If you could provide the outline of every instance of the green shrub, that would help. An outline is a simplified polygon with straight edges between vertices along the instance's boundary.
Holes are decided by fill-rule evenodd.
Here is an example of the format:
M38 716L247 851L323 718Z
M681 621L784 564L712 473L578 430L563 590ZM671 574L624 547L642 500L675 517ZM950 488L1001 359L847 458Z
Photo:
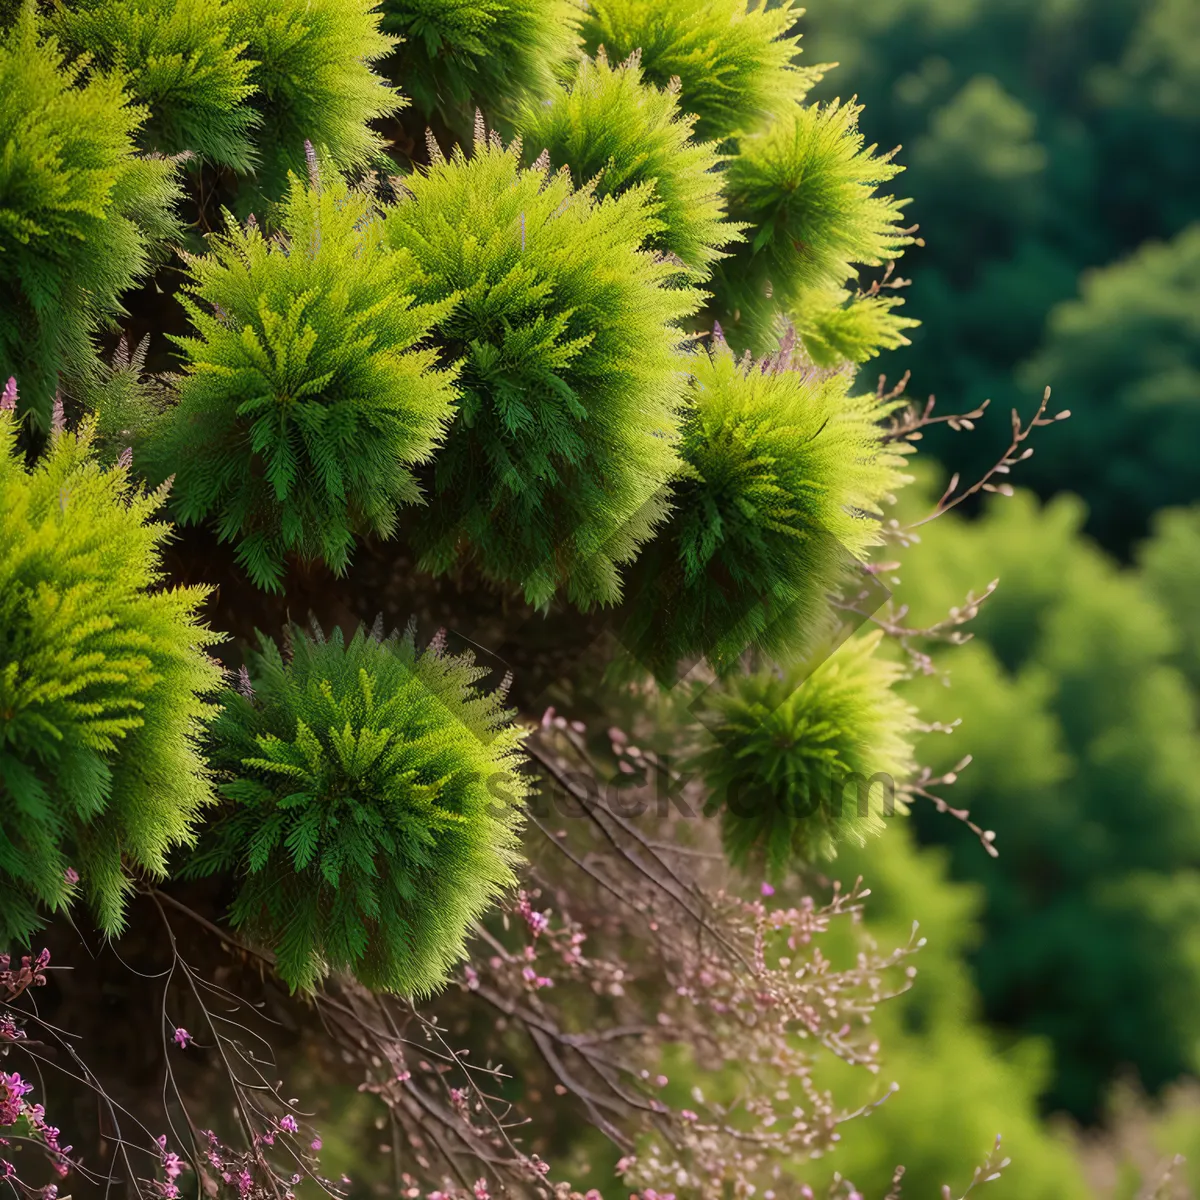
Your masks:
M244 173L250 171L257 157L251 140L261 119L252 105L256 89L249 79L256 64L242 53L244 44L234 40L231 29L233 10L228 0L75 0L55 10L54 28L67 46L89 55L92 64L123 75L132 96L149 113L138 139L144 148L170 154L189 152Z
M383 29L404 39L388 62L389 72L426 120L435 114L465 136L469 136L474 110L480 107L493 118L507 115L516 103L549 95L578 46L579 7L571 0L382 0Z
M121 315L121 294L147 272L161 243L178 232L170 207L177 197L174 163L135 155L135 140L145 113L130 102L117 77L95 74L83 80L81 64L68 64L56 41L41 31L32 5L26 5L15 23L0 35L0 143L7 147L0 165L0 254L5 264L6 294L0 306L0 378L19 377L22 401L38 426L48 427L60 369L68 383L90 375L97 366L91 335Z
M262 121L256 138L258 151L257 183L262 195L271 202L286 193L289 173L305 174L305 143L311 143L341 171L354 172L377 166L387 169L384 139L370 124L401 109L404 101L373 68L394 48L395 40L381 32L377 0L229 0L232 38L246 46L245 56L254 63L249 80L256 90L254 103Z
M902 202L875 190L901 171L888 154L878 155L874 146L866 147L858 127L859 105L834 102L826 105L790 105L764 129L739 139L738 152L729 162L726 188L731 218L746 224L745 243L717 270L714 288L719 304L735 315L727 334L735 344L761 352L778 338L776 312L796 313L800 325L814 294L843 288L862 266L879 266L897 257L913 239L901 225Z
M637 185L616 199L596 200L590 188L574 189L568 175L520 167L519 150L479 136L470 159L459 149L404 181L409 194L385 218L388 244L413 256L421 274L416 297L430 304L454 303L437 324L437 338L451 358L462 361L460 413L434 465L431 507L413 533L428 569L445 572L466 549L488 576L521 586L530 602L546 603L560 586L577 605L612 601L620 593L616 566L632 558L662 513L664 487L677 465L674 443L685 382L677 323L697 308L695 293L678 284L679 270L641 246L661 225L653 215L651 183Z
M149 441L149 457L157 477L175 476L173 506L183 524L211 520L221 540L237 541L237 558L257 585L278 590L288 552L344 570L357 532L392 533L398 506L420 499L411 467L428 458L452 415L452 373L436 369L435 352L419 345L450 305L413 303L423 281L411 254L382 246L382 224L369 195L329 172L323 180L315 174L307 184L295 178L278 218L281 235L268 239L255 223L212 239L209 254L188 259L190 285L183 299L195 332L177 340L185 356L178 401Z
M876 631L845 644L808 673L809 663L732 677L707 697L705 722L713 735L695 755L694 765L708 786L707 815L719 815L726 853L735 865L760 870L779 880L797 866L835 857L840 841L860 845L883 830L889 804L903 809L902 791L913 771L912 742L916 727L916 711L892 689L902 673L900 666L875 655L883 633Z
M677 78L682 111L697 115L696 135L700 140L721 139L752 129L802 96L820 75L820 70L799 70L793 63L799 52L799 35L793 32L799 13L789 0L774 6L752 0L675 0L667 5L655 0L591 0L583 27L586 50L594 56L602 45L612 61L623 61L640 50L643 73L652 84L665 89Z
M648 241L653 248L674 255L703 279L726 245L737 237L737 227L723 221L724 206L718 157L713 144L691 141L692 118L680 116L677 94L643 82L637 55L615 68L601 52L595 60L583 59L572 83L549 98L527 103L516 121L528 161L545 151L553 171L567 167L577 188L597 178L596 195L618 195L631 186L647 182L653 184L655 211L665 227Z
M0 405L0 702L0 945L29 936L42 922L42 912L63 909L81 888L106 933L118 931L131 884L122 863L163 876L169 847L190 841L199 811L213 798L206 767L197 752L197 738L210 707L202 699L219 685L221 671L203 650L217 640L196 614L208 588L161 588L160 550L170 527L150 520L163 498L134 489L125 465L103 471L91 455L91 431L52 434L48 452L28 471L17 449L15 416Z
M187 872L233 871L240 882L230 919L275 950L280 976L294 989L310 989L330 970L351 969L367 986L418 997L435 989L462 955L468 926L515 880L521 803L529 788L520 772L522 730L510 724L499 693L482 693L473 684L484 673L432 646L418 653L412 636L381 638L360 629L347 644L337 629L329 638L294 632L289 660L269 638L249 661L248 686L227 693L211 731L211 757L229 807L211 826Z
M803 654L825 629L830 597L876 540L881 501L904 481L902 456L884 444L880 422L888 409L872 395L851 395L848 374L827 374L790 362L786 351L773 361L738 360L724 343L691 359L692 389L680 448L685 467L674 487L670 521L635 566L624 641L638 662L664 678L680 662L703 655L717 672L733 670L748 647L786 658Z

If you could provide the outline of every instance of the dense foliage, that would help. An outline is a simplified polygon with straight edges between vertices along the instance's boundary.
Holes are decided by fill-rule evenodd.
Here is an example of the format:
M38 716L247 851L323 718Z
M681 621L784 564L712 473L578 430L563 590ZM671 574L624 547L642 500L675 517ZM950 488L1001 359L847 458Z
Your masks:
M704 724L709 732L693 762L708 788L707 813L720 815L724 846L733 864L763 870L778 882L799 865L836 857L840 841L861 845L884 830L884 819L904 810L902 791L914 770L911 743L916 713L892 689L901 673L896 665L876 656L882 634L878 631L844 645L814 668L805 662L784 671L769 669L737 677L705 697Z
M329 970L351 969L367 986L424 996L444 982L450 968L464 955L467 927L514 881L521 802L529 787L519 772L521 731L510 724L500 696L474 688L479 670L432 647L418 653L412 635L384 637L359 629L347 643L338 629L329 638L294 631L286 660L275 643L264 637L239 690L226 691L210 732L211 758L230 808L211 823L186 873L236 872L241 881L230 919L275 949L279 974L291 988L312 989Z
M1198 494L1192 449L1200 437L1200 225L1194 224L1168 242L1148 242L1129 258L1083 275L1078 299L1063 301L1049 313L1043 342L1037 354L1019 370L1018 380L1031 389L1048 380L1053 382L1055 399L1083 418L1070 447L1059 438L1037 462L1032 479L1044 489L1063 488L1089 498L1091 525L1121 547L1145 533L1150 514L1161 507L1193 501Z
M685 468L673 488L670 521L634 567L622 639L639 664L670 680L677 663L703 657L720 673L734 669L748 646L789 659L807 652L828 630L828 597L846 582L877 536L882 500L903 482L903 457L884 442L880 422L889 409L873 396L850 396L848 374L826 375L795 359L790 344L771 361L737 360L724 342L690 360L692 383L680 449Z
M638 54L614 68L601 49L595 60L581 61L571 82L544 99L527 101L516 122L528 159L546 152L551 170L568 169L577 188L596 180L597 196L617 195L640 183L653 187L653 204L664 227L649 239L648 245L678 258L702 278L722 256L721 249L737 237L737 226L725 221L722 181L716 170L721 161L713 144L693 141L694 119L680 112L677 89L659 89L643 81Z
M148 439L149 460L159 479L174 474L173 507L183 522L211 520L222 540L236 540L238 560L260 587L278 588L288 551L344 571L357 532L393 533L398 507L421 498L411 467L427 459L453 414L452 373L437 369L435 352L419 345L449 305L413 303L423 278L411 254L384 250L381 218L367 192L348 187L336 174L323 181L314 160L310 178L293 178L287 200L275 217L277 234L267 238L257 222L211 239L209 253L189 260L189 284L182 299L195 332L179 341L184 359L177 401Z
M661 89L677 83L683 111L697 116L696 137L719 140L752 129L801 100L816 75L798 67L799 39L794 29L798 12L789 1L773 6L752 4L744 0L683 0L665 7L650 0L597 0L589 5L582 30L586 47L594 55L602 45L612 61L624 61L637 52L646 78Z
M218 640L198 617L207 588L162 588L161 548L170 527L152 520L164 497L136 488L124 463L104 471L92 458L90 432L53 432L49 448L30 471L21 462L13 405L0 404L0 698L0 944L27 937L52 913L83 893L106 933L118 931L131 882L124 864L163 877L170 847L192 840L203 808L215 798L196 743L220 672L203 648ZM5 396L16 399L11 381Z
M566 75L578 41L579 10L572 0L383 0L383 30L398 37L398 47L387 63L389 74L412 99L422 119L446 122L460 138L469 136L475 110L481 106L495 118L511 117L515 104L550 95L559 77Z
M912 240L900 221L902 201L877 193L877 186L890 180L901 170L888 156L876 154L874 146L866 147L858 125L859 106L834 102L828 105L792 106L771 124L740 139L738 153L729 163L727 187L731 217L748 225L744 243L718 275L717 294L734 317L726 332L734 341L759 352L779 331L770 314L777 305L786 313L806 311L810 294L822 297L856 275L856 264L879 266L897 257Z
M132 94L149 115L139 135L144 148L170 154L188 152L239 171L250 171L255 159L252 137L261 120L251 102L255 89L249 78L254 66L232 35L232 7L229 0L184 0L168 5L148 0L84 0L54 11L54 29L74 52L88 54L94 67L121 71Z
M1078 1176L1032 1116L1036 1099L1089 1116L1126 1062L1152 1087L1194 1066L1196 966L1186 934L1197 904L1193 512L1166 517L1135 578L1079 542L1080 510L1067 501L1042 514L1023 499L974 527L945 516L918 541L889 513L930 418L857 368L909 339L893 260L918 244L887 127L908 101L810 98L825 69L799 59L799 10L750 0L231 0L65 0L22 8L0 31L0 117L10 128L0 196L1 349L23 386L4 391L0 500L0 935L25 942L38 922L73 965L32 1005L50 960L0 958L0 1052L20 1055L54 1039L73 1065L45 1097L108 1114L86 1137L80 1178L172 1200L189 1184L217 1200L296 1195L300 1184L439 1200L744 1197L805 1192L844 1167L882 1194L905 1159L915 1195L967 1175L998 1127L1015 1129L1027 1166L987 1159L992 1194L1076 1196ZM1159 213L1171 246L1110 269L1058 318L1036 364L1085 408L1100 389L1180 418L1153 445L1164 499L1191 383L1189 233L1138 177L1120 175L1112 190ZM1033 182L1050 169L1010 76L967 80L911 155L922 204L971 197L980 219L944 222L949 276L998 257L1018 291L1033 277L1005 222L1041 220ZM1175 129L1194 119L1163 16L1105 94L1138 92ZM19 1076L0 1072L0 1179L53 1200L6 1157L18 1117L53 1171L77 1169ZM958 37L982 10L910 0L852 15L854 37ZM961 741L979 759L961 797L1005 847L998 865L922 805ZM991 951L972 962L995 1037L981 1031L963 966L975 902L885 819L891 799L975 886ZM979 640L946 652L954 688L939 689L914 620L961 622L963 593L999 572L1006 580L979 612ZM927 901L943 956L911 988L909 921ZM1042 322L1025 296L988 328L1006 346ZM918 748L915 702L948 723L963 700L962 732ZM1124 312L1137 313L1139 366L1104 331ZM1072 230L1043 261L1108 262ZM887 1102L881 1032L915 1100ZM1064 20L1019 0L981 23ZM882 885L876 925L853 873L860 867ZM841 1131L860 1104L872 1116L855 1152ZM1142 484L1126 466L1113 505L1132 510ZM843 97L887 74L863 58ZM220 677L199 605L225 638ZM940 67L914 55L922 86L937 92ZM633 651L636 671L613 670L614 641ZM293 1090L330 1126L326 1145ZM180 529L149 523L164 500Z
M699 303L690 288L675 285L679 271L641 245L659 226L648 181L616 198L596 199L591 188L575 189L568 174L521 166L517 146L505 148L479 128L470 158L459 148L403 181L409 197L390 210L384 223L387 246L412 258L419 272L415 295L421 303L453 305L437 323L437 339L461 365L459 412L433 468L430 509L413 533L428 568L444 572L466 550L492 578L520 586L529 600L543 605L561 588L579 605L611 601L620 593L616 566L633 558L663 512L662 490L677 467L673 438L684 387L680 323Z
M57 42L40 27L31 5L26 5L0 45L0 135L6 149L0 167L0 252L3 256L5 293L0 304L0 377L21 379L21 404L38 424L47 428L61 372L68 382L78 382L97 370L92 337L120 316L122 294L150 269L164 241L179 231L170 209L177 196L172 162L138 156L134 142L146 112L133 104L119 77L83 73L80 63L69 64Z
M253 193L260 199L277 199L286 188L288 171L303 170L305 139L315 143L343 170L382 164L383 141L366 123L396 111L401 101L371 67L392 50L395 41L382 33L370 0L139 0L71 0L54 8L53 27L68 48L97 67L119 74L148 117L139 137L144 148L170 154L188 154L254 179Z

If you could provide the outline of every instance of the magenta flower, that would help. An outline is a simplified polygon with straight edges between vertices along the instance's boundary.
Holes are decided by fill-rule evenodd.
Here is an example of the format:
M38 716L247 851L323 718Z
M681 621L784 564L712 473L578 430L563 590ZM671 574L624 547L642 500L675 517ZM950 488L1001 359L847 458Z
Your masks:
M2 393L0 393L0 410L15 410L18 396L17 385L15 377L10 377L4 387Z
M761 886L761 894L765 897L770 897L775 894L775 890L773 886L767 882L763 882Z
M72 867L68 867L64 873L64 878L67 883L71 885L75 885L80 881L80 877L77 871Z
M174 1029L173 1040L181 1049L187 1047L192 1040L192 1036L184 1027L178 1027Z
M290 1133L297 1133L299 1126L294 1116L287 1114L279 1120L279 1126L281 1130Z

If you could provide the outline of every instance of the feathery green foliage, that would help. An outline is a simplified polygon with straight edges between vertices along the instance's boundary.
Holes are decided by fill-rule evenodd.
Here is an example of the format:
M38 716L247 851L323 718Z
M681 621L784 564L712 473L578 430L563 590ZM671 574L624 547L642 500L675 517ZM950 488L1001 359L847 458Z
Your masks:
M267 200L276 200L287 190L289 172L301 174L305 171L305 142L311 142L342 171L356 171L375 165L386 165L383 139L369 123L399 110L405 101L371 68L392 50L396 40L382 33L376 0L229 0L232 38L246 45L245 56L254 63L249 79L256 89L255 106L260 115L258 183Z
M436 370L435 351L418 345L450 303L427 305L412 302L420 281L410 253L384 249L381 222L369 195L330 173L322 179L316 170L308 183L295 178L279 216L280 236L266 239L256 223L212 239L210 254L189 259L191 286L184 301L196 333L176 340L186 355L178 402L147 447L156 477L175 474L174 509L184 524L212 518L221 540L238 540L238 559L257 585L278 589L288 551L344 570L357 531L391 534L399 505L420 499L411 467L429 456L452 414L451 372Z
M901 793L913 770L912 740L916 729L916 711L892 689L902 673L900 666L876 655L882 631L849 641L806 676L807 664L732 677L706 701L710 710L706 722L715 737L695 754L694 764L710 790L705 812L720 816L725 849L733 864L763 869L774 878L781 878L793 864L835 857L840 840L860 845L883 830L889 799L902 809Z
M737 154L728 162L726 187L730 216L747 225L746 241L717 269L714 287L719 304L734 317L725 331L737 345L760 352L778 337L775 314L780 310L801 325L803 302L810 293L843 288L861 265L878 266L898 256L913 239L900 224L903 202L876 192L877 186L893 178L902 168L867 146L858 128L859 105L834 102L823 105L791 105L767 128L740 139Z
M789 314L808 357L818 366L830 368L847 362L860 364L886 350L891 350L910 344L904 330L917 326L919 322L894 311L904 303L899 296L866 293L852 294L845 288L832 288L805 293L791 308Z
M760 363L738 358L720 341L711 353L698 353L691 362L693 385L680 448L686 467L674 488L673 510L667 526L639 560L630 585L629 621L622 637L638 662L663 678L680 662L704 655L718 673L733 669L748 646L788 658L804 653L825 628L830 595L845 579L847 570L876 540L881 500L904 482L902 456L883 442L879 421L889 410L872 395L850 395L848 373L829 375L792 363L788 345L774 359Z
M594 55L602 45L613 61L623 61L640 49L644 77L661 88L679 79L681 110L697 117L696 138L721 139L749 130L791 102L798 101L821 76L821 69L799 69L793 61L799 52L799 35L792 32L800 13L789 0L771 6L751 0L653 0L591 0L582 30L587 52Z
M79 64L68 65L55 40L42 34L32 5L27 5L12 27L0 34L0 143L6 147L0 166L0 256L7 286L0 308L0 377L18 376L23 399L37 424L47 427L60 368L70 381L96 369L91 334L120 314L120 295L147 271L159 242L177 230L169 210L177 195L173 162L136 157L134 140L145 113L131 105L117 78L96 74L84 81Z
M434 304L454 298L453 310L438 322L438 337L453 358L462 358L460 413L433 467L434 502L413 533L428 569L446 571L466 548L490 577L519 584L531 602L546 603L561 585L577 605L614 601L619 593L616 565L633 557L662 512L662 492L677 463L673 446L685 376L677 352L682 336L676 324L697 308L696 293L679 284L679 269L641 246L662 225L653 215L649 182L598 202L589 188L574 190L568 174L521 168L518 149L480 132L470 160L459 150L404 181L410 195L386 215L388 244L413 254L422 272L417 298Z
M28 471L16 447L18 423L11 411L0 411L0 702L0 944L27 936L42 923L38 911L65 908L81 886L107 933L118 930L129 885L121 858L147 871L164 875L169 847L190 840L197 811L214 797L195 742L208 709L202 698L220 683L220 670L202 649L218 640L196 616L207 588L161 589L160 549L170 527L150 521L163 496L134 490L124 466L103 471L90 453L91 431L52 433L48 452Z
M87 53L95 64L122 74L134 99L150 113L138 139L144 148L174 154L189 151L244 173L251 169L255 156L250 139L260 119L251 102L256 89L249 79L255 64L240 53L245 46L233 39L231 27L233 12L227 0L74 0L55 9L54 27L66 46Z
M145 338L133 349L123 336L109 362L102 362L95 377L88 380L79 392L79 398L94 418L94 446L97 458L108 466L123 453L131 455L133 446L143 447L163 415L177 398L166 380L146 374L145 367L149 339Z
M648 242L652 247L675 256L703 278L726 245L737 237L737 227L723 221L724 205L715 144L691 141L692 118L680 116L676 93L643 82L637 54L618 67L612 67L602 50L595 59L583 59L572 83L552 98L526 102L515 121L528 157L546 151L552 170L568 167L577 188L598 176L597 196L618 195L632 185L648 182L654 185L654 203L665 228Z
M523 800L529 785L520 773L523 730L509 723L500 692L485 693L473 686L485 672L433 645L418 653L412 634L382 638L359 629L347 645L338 629L328 639L295 631L290 662L268 638L251 658L244 692L229 691L211 728L213 765L228 778L220 788L231 807L208 830L187 869L192 875L235 869L241 881L231 920L273 948L281 977L294 989L310 989L330 970L351 969L365 985L413 996L431 993L463 955L465 930L513 883Z
M388 72L426 118L435 114L468 137L475 109L480 106L491 116L500 116L520 100L548 96L578 46L580 13L576 0L382 0L383 30L404 40L387 64Z

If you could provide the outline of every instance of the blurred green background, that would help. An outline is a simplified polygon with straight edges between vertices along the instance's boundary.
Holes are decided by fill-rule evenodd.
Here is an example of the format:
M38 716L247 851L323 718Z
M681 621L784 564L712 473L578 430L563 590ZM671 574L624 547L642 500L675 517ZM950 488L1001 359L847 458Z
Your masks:
M876 361L891 380L910 369L909 393L954 413L993 401L975 433L935 430L922 445L944 474L929 469L906 506L917 517L952 470L973 482L1006 450L1013 407L1030 416L1046 384L1073 417L1034 435L1035 456L1013 472L1018 494L930 524L907 557L899 594L920 626L1000 577L967 645L936 650L938 673L910 685L926 719L962 725L924 738L920 760L943 770L970 751L975 758L946 797L996 834L996 860L962 824L924 804L876 844L836 864L843 879L862 871L875 890L867 922L882 945L903 938L916 918L929 939L915 990L881 1019L884 1071L901 1089L868 1119L850 1122L831 1162L869 1195L885 1193L895 1163L907 1163L904 1195L934 1196L947 1181L962 1189L998 1131L1015 1163L988 1194L1027 1198L1149 1195L1171 1154L1192 1155L1162 1195L1200 1195L1200 950L1200 464L1200 2L1196 0L819 0L802 21L808 62L837 62L818 95L858 94L868 140L902 148L900 189L926 243L904 257L906 314L922 321L909 346Z

